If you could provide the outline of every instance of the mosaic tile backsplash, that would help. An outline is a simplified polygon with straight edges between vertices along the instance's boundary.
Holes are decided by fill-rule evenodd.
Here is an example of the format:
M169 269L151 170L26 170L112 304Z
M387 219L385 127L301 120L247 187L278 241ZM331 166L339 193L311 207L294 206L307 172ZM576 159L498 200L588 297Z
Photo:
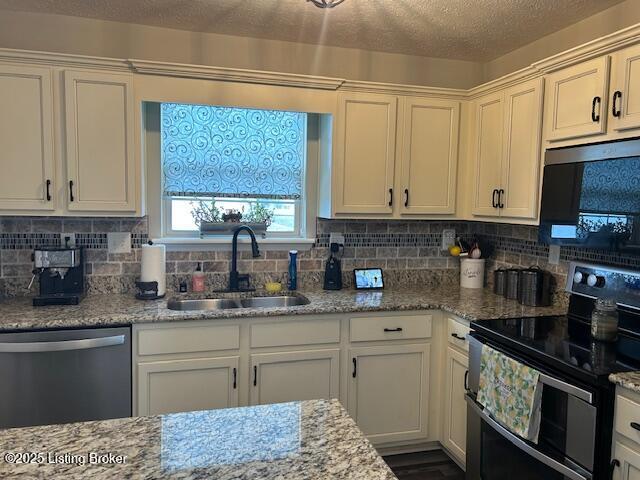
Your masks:
M378 267L385 269L385 282L390 286L413 284L429 285L442 284L457 285L460 261L439 248L443 229L453 229L466 240L474 236L496 248L487 265L487 280L490 285L493 270L500 267L539 265L553 273L560 293L565 281L569 261L576 260L611 264L628 268L640 268L640 257L614 255L604 252L562 247L560 265L548 265L548 247L537 242L537 227L474 222L404 221L364 221L318 220L316 243L312 249L299 253L299 286L305 289L320 288L331 233L342 233L345 238L343 265L344 284L351 287L351 272L353 268ZM65 233L74 233L77 244L86 248L87 278L89 293L126 293L134 291L134 283L140 271L140 246L148 240L147 219L113 218L80 218L0 217L0 294L7 296L29 295L37 292L37 283L29 293L26 289L31 277L31 251L35 246L59 246ZM226 288L230 263L230 251L181 251L167 253L168 290L176 289L181 280L187 280L200 261L203 265L209 290ZM259 287L269 280L287 281L288 252L280 250L268 250L263 244L259 260L251 258L250 252L240 251L238 268L241 273L250 273L254 285ZM110 254L107 250L107 232L132 232L132 252L128 254ZM557 301L564 301L560 294Z

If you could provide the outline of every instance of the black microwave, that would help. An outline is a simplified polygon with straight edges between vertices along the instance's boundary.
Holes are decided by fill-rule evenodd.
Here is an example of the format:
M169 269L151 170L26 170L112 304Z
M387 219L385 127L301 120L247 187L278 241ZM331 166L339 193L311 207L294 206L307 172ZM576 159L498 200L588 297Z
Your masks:
M545 244L584 247L640 255L640 138L636 139L546 150L545 157L539 235L540 242Z

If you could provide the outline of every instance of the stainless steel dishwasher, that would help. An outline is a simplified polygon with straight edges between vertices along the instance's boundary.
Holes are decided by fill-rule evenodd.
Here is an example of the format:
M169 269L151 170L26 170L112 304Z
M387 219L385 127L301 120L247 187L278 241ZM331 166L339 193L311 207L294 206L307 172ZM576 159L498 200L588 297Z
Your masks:
M131 336L130 327L6 333L0 334L0 428L42 425L107 419L131 416L132 409L131 388Z

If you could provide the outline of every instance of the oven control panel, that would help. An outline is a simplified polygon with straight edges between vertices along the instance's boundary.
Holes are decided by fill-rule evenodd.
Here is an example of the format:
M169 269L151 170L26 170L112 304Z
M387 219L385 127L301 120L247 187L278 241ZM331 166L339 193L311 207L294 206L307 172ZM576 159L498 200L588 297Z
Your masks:
M567 280L566 292L572 293L593 298L614 298L619 305L640 309L640 271L629 270L583 263L574 262L570 264Z

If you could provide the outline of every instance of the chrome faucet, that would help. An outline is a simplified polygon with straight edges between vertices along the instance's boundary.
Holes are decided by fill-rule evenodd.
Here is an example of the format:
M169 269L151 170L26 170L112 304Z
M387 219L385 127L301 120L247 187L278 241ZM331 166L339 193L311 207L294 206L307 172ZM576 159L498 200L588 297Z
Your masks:
M255 259L260 256L258 244L254 233L252 229L246 225L242 225L234 230L232 242L232 256L231 269L229 277L229 283L228 290L233 292L244 291L251 291L256 289L250 287L250 278L248 274L240 275L237 270L238 236L242 231L246 231L249 235L251 239L252 255ZM240 288L240 283L245 283L245 288Z

